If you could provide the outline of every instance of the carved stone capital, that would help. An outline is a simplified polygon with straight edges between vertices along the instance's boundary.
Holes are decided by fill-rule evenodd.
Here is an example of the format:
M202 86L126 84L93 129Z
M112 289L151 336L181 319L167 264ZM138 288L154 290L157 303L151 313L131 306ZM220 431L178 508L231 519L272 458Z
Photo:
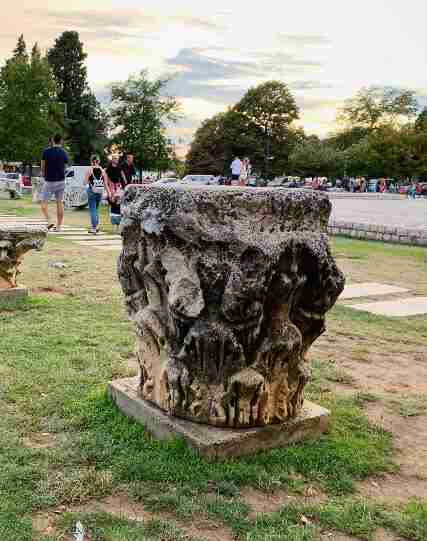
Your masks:
M8 289L17 287L17 277L19 274L19 269L23 256L31 249L41 250L45 242L47 234L47 228L44 226L24 224L4 223L0 223L0 289Z
M310 346L325 329L325 314L335 303L344 286L344 278L331 256L328 243L327 227L331 206L326 194L265 188L193 187L173 186L134 186L127 189L123 204L122 234L123 250L119 259L118 270L129 313L137 328L137 349L140 366L139 392L141 396L172 415L203 423L227 427L248 427L280 423L296 416L302 408L305 386L311 373L305 356Z

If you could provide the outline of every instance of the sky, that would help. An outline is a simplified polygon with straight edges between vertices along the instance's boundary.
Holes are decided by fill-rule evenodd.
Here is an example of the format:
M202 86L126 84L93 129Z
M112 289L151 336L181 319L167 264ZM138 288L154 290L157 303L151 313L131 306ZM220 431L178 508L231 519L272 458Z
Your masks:
M65 30L78 30L88 56L87 63L89 83L100 100L106 103L111 82L125 80L129 75L146 69L152 77L171 76L168 91L180 99L182 118L178 125L169 130L174 141L185 146L190 142L195 130L203 120L237 102L248 88L271 79L278 79L288 84L294 94L301 111L299 123L307 132L323 136L334 131L337 109L363 86L392 86L412 89L418 94L421 105L427 105L427 34L424 29L427 18L427 3L420 0L324 0L300 0L292 2L284 0L266 0L259 2L235 0L42 0L0 0L6 9L2 10L2 29L0 35L0 65L9 57L19 35L23 32L29 49L36 40L44 51L51 47L56 37Z

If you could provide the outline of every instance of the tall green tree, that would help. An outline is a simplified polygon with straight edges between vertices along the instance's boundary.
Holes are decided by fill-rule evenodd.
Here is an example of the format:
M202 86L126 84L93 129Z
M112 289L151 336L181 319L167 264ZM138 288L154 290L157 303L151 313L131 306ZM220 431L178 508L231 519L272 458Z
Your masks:
M299 110L295 100L287 85L280 81L269 81L256 87L250 88L240 101L235 105L234 110L240 113L246 121L247 127L253 131L258 141L263 146L263 165L256 157L254 161L257 168L261 170L265 176L282 175L288 164L289 155L298 136L298 131L293 129L292 123L299 118Z
M264 153L262 143L257 136L256 131L249 125L241 114L233 109L216 115L209 119L205 120L196 132L186 160L186 172L191 173L226 175L230 175L230 164L234 156L250 156L252 161L263 161Z
M427 131L427 107L425 107L420 113L417 118L415 122L415 127L417 131Z
M402 89L377 87L361 88L356 95L345 102L338 115L338 120L348 128L364 128L370 130L375 129L385 124L395 124L402 120L406 121L416 115L418 105L414 91Z
M338 149L326 141L322 141L316 137L312 136L297 144L291 153L289 160L289 168L292 173L304 177L321 176L325 176L329 178L337 178L343 175L345 156L344 151Z
M48 52L48 59L54 73L58 88L58 98L65 105L67 118L67 134L74 161L78 164L88 163L93 153L102 153L107 143L108 116L99 103L89 87L87 79L87 71L85 63L87 55L84 51L84 47L76 31L66 31L57 38L54 45Z
M5 160L20 161L29 164L39 163L43 148L47 145L49 137L56 131L60 130L63 123L62 110L57 98L55 80L46 58L43 58L37 45L33 47L31 57L27 54L24 40L21 36L11 58L6 63L0 72L0 157Z
M16 59L20 59L24 61L28 61L28 56L26 44L23 34L21 34L18 39L17 44L14 50L13 51L13 58Z
M167 123L174 122L179 118L179 106L177 100L173 97L166 95L167 79L150 80L146 71L141 71L140 74L131 76L124 82L119 82L112 85L111 100L111 125L115 134L112 139L113 146L120 151L134 154L136 164L140 169L153 170L164 170L170 167L170 163L173 159L173 151L165 132Z
M298 116L298 109L294 99L287 86L283 82L271 81L249 90L242 99L232 108L205 121L196 133L187 158L187 171L195 173L230 174L229 166L234 156L249 157L254 171L262 175L273 176L283 174L287 169L289 156L295 144L303 138L303 132L293 127L293 122Z

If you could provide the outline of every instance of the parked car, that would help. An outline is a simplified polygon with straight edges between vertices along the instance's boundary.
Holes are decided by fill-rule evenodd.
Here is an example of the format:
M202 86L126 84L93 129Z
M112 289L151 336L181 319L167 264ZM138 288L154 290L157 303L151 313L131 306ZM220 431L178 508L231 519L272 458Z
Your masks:
M164 177L155 181L154 184L166 184L175 183L179 182L179 179L174 177Z
M86 206L88 202L88 198L84 181L87 172L90 166L69 166L65 172L65 185L64 200L66 208L81 208Z
M0 191L8 193L11 199L19 198L22 194L22 175L19 173L6 173L2 172L0 175Z
M184 184L199 185L218 185L218 180L215 176L211 175L187 175L179 182Z
M304 184L299 177L277 177L268 183L268 186L274 187L293 188L300 188L304 187Z

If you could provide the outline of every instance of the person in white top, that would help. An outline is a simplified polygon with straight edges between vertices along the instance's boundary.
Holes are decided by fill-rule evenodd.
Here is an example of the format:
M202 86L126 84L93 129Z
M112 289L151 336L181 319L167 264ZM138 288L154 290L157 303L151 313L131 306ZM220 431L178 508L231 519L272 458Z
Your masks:
M232 180L239 180L241 172L242 167L242 163L239 157L235 157L235 158L231 164Z
M239 182L240 186L246 186L248 183L248 179L250 175L251 171L251 166L249 158L244 158L244 159L242 163L241 171L239 179Z

